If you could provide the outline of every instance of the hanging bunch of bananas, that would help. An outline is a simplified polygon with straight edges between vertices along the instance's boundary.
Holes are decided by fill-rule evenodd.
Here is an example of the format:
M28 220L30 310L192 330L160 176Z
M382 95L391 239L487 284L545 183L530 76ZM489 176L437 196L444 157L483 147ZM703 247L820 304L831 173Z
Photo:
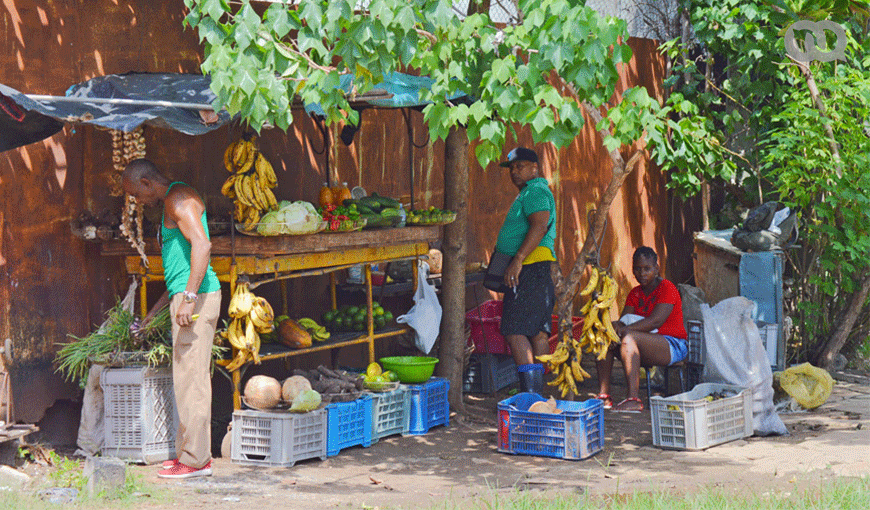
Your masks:
M259 350L261 342L260 334L267 333L273 331L274 312L271 306L266 299L254 295L249 289L249 284L245 282L239 282L229 304L228 313L231 319L226 331L226 337L236 352L234 359L225 367L229 371L235 371L249 361L260 364Z
M605 271L599 267L593 266L589 282L581 292L581 296L590 296L589 300L579 312L584 318L583 328L579 340L580 346L588 352L595 354L598 360L604 360L612 343L620 343L619 338L612 324L610 316L610 310L616 299L618 287L614 279Z
M553 386L557 386L563 399L569 392L578 395L577 383L591 376L581 366L583 349L596 355L599 360L604 359L611 342L620 342L610 320L609 311L616 298L617 288L616 281L601 268L593 266L588 283L581 292L581 296L589 296L589 300L580 312L585 317L582 333L579 339L575 338L571 332L566 332L557 346L553 354L538 356L538 360L547 364L555 378L546 384Z
M255 143L256 136L243 137L228 146L224 154L224 164L227 170L232 174L224 183L221 190L222 194L234 200L235 204L234 216L237 222L244 224L245 230L252 230L255 223L259 222L261 215L268 211L277 209L278 203L272 190L277 184L277 177L271 164L259 151Z

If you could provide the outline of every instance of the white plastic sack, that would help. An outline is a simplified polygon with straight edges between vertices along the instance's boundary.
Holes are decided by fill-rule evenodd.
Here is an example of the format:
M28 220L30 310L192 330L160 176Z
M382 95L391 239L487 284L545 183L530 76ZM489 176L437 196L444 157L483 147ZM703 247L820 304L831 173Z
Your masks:
M100 381L101 373L105 367L101 365L92 365L89 371L87 381L85 386L77 440L77 445L81 451L87 455L92 456L100 452L104 442L104 397ZM135 306L135 301L138 285L138 280L134 278L124 298L121 303L121 307L132 314ZM100 327L101 332L108 327L108 319Z
M753 417L755 434L761 436L774 434L783 435L789 433L776 412L773 401L772 373L765 349L753 317L756 306L754 302L744 297L734 297L721 301L712 308L706 304L701 305L704 327L704 346L706 353L706 361L703 376L703 381L737 385L751 388L753 393Z
M418 349L427 354L431 351L439 334L442 315L442 308L438 300L434 285L427 283L428 273L428 265L421 262L418 266L418 276L417 289L414 296L415 305L405 314L396 318L396 322L407 324L415 331L415 343Z

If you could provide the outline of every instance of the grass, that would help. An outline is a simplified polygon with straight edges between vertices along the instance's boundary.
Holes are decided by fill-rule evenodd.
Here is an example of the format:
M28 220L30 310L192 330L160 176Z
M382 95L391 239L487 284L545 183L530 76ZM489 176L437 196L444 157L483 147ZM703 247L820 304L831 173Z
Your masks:
M471 500L448 502L432 508L439 510L467 509L471 508L489 510L590 510L594 509L621 510L734 510L741 509L764 510L850 510L860 508L870 508L870 478L860 479L836 479L819 482L815 485L789 492L757 494L734 494L719 490L706 489L694 494L685 495L667 491L644 492L609 495L567 494L552 495L545 492L515 492L507 495L494 493Z
M159 504L166 498L159 488L144 483L141 476L128 469L124 485L110 492L102 491L92 496L88 495L86 490L87 480L83 473L84 461L65 457L49 450L48 459L52 466L41 483L18 490L0 487L0 509L13 510L86 509L90 510L107 509L139 509L150 503ZM39 496L39 491L50 488L69 488L79 490L79 495L73 503L60 505L43 499ZM26 448L19 451L19 455L25 458L29 455Z

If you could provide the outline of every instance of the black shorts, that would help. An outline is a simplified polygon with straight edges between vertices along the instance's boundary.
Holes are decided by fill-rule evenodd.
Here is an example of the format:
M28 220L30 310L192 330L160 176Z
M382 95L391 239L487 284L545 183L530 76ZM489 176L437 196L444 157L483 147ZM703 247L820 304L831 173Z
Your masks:
M505 293L503 300L503 309L500 327L500 331L503 336L514 335L522 335L530 338L536 336L540 332L551 333L552 315L555 298L555 292L551 274L551 261L544 261L523 266L519 276L519 284L515 287L516 293L512 290Z

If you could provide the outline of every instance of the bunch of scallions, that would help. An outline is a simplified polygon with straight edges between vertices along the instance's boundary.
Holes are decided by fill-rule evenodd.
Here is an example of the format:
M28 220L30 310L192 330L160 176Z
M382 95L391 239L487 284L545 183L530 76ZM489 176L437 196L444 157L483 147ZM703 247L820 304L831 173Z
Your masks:
M63 344L56 357L58 372L62 372L68 381L77 381L82 387L86 381L89 369L94 363L111 366L146 365L151 367L169 364L172 358L171 318L168 305L156 313L148 323L144 324L130 312L124 309L119 300L115 306L108 311L104 323L88 335L80 338L73 335L69 335L73 341ZM222 358L222 348L215 346L212 357Z

